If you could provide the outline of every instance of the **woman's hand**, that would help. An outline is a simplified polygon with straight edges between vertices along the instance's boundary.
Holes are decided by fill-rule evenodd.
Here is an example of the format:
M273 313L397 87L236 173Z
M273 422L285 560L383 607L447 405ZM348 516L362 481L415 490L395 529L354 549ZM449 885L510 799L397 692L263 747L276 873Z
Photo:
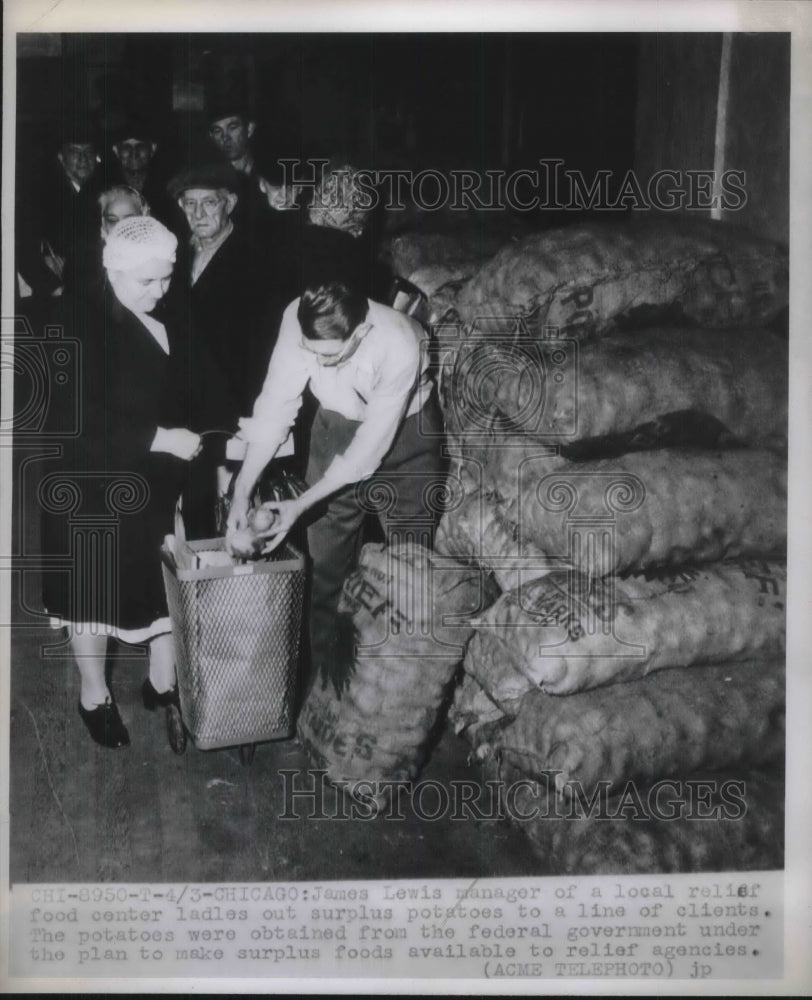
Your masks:
M53 252L44 255L43 260L46 266L57 278L60 282L63 280L65 262L65 258Z
M159 427L157 431L151 447L152 451L169 453L184 461L189 461L198 456L202 448L202 440L200 435L185 428L165 428Z
M299 499L276 502L269 501L263 504L263 508L275 514L274 524L267 531L258 533L256 538L268 540L262 549L262 554L268 554L280 545L286 536L304 511L304 507Z

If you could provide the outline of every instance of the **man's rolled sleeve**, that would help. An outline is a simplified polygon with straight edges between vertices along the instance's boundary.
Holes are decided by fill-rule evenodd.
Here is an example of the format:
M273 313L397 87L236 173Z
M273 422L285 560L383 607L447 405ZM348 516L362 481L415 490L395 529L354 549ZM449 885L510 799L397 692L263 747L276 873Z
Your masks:
M285 310L276 346L271 357L265 381L254 405L252 416L239 419L240 434L249 444L258 443L277 449L288 438L301 406L303 393L309 379L307 363L298 344L300 329L296 316L297 300Z

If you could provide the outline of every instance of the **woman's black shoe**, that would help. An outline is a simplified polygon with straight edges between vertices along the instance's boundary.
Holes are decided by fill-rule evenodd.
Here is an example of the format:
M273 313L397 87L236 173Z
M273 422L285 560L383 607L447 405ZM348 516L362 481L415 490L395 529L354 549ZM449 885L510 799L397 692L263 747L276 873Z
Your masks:
M160 693L156 691L149 678L146 678L142 686L142 698L144 707L148 710L153 711L159 707L168 707L173 705L180 709L179 696L177 682L172 688L165 692Z
M130 745L129 734L120 716L115 702L108 698L104 703L91 710L84 709L80 701L78 706L80 716L94 741L102 746L109 748L117 748Z

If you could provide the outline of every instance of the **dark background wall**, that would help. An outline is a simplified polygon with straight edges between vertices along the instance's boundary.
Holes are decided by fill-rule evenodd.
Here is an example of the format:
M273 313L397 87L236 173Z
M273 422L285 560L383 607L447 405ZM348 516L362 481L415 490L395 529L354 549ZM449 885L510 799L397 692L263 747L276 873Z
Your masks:
M79 105L110 126L130 107L146 108L162 132L165 152L174 159L199 152L204 126L204 95L228 89L247 94L258 123L257 139L269 154L292 155L345 151L372 167L496 168L534 165L539 157L559 156L575 169L626 169L632 166L638 40L635 36L431 34L421 35L64 35L20 37L18 116L21 155L38 149L68 105Z
M644 178L659 169L713 169L722 35L524 34L172 35L19 35L18 86L18 169L32 171L52 149L61 120L89 114L109 128L131 109L145 110L159 131L165 170L207 152L204 106L207 96L227 89L246 95L258 124L257 143L265 157L345 154L360 165L377 168L533 169L541 158L558 158L590 178L598 170L610 170L610 199L628 169ZM724 166L747 171L748 205L734 220L786 241L788 226L789 88L789 35L733 35ZM532 213L533 224L550 225L573 220L575 213Z
M729 36L729 64L726 74L724 121L718 154L721 169L744 171L747 202L740 210L722 212L720 217L787 244L789 235L790 37L787 33L761 34L737 33ZM714 166L723 46L722 36L677 34L641 36L636 128L635 170L644 177L659 169L706 169Z
M635 166L640 174L647 176L660 169L713 168L714 148L722 35L691 35L673 34L641 38L639 57L639 77L641 82L637 102Z
M783 33L770 35L735 35L732 41L725 160L728 167L744 170L747 177L748 203L739 213L725 213L724 217L785 243L789 243L789 197L790 116L789 111L790 83L790 35Z

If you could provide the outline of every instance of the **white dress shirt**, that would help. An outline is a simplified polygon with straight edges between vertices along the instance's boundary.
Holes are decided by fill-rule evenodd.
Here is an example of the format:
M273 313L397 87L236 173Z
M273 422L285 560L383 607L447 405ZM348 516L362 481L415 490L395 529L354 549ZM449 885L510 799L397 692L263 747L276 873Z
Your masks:
M287 306L263 387L256 401L252 417L240 420L241 435L249 442L262 442L277 454L289 454L290 432L300 408L304 389L308 384L322 406L360 424L345 454L336 456L323 477L334 483L336 488L368 478L377 470L392 444L403 419L419 412L430 394L432 386L428 373L427 334L415 320L386 306L370 300L366 321L368 330L356 349L345 362L330 367L320 364L317 355L303 346L303 335L297 316L299 299Z

